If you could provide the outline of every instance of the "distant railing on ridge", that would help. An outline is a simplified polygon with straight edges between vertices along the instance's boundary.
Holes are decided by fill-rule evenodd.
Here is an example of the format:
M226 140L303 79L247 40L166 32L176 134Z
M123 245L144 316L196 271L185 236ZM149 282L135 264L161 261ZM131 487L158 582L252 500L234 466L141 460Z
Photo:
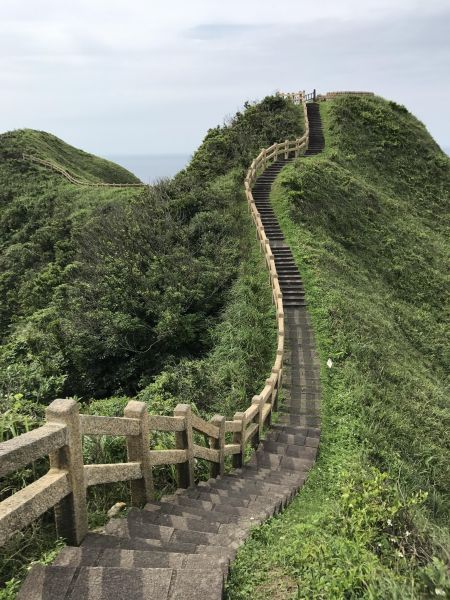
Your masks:
M280 156L288 157L293 153L297 156L308 147L309 128L304 91L282 95L303 106L305 121L305 134L297 139L276 143L260 152L248 169L244 183L249 210L256 227L257 235L269 274L277 323L277 345L275 361L270 375L260 393L252 398L251 405L243 412L237 412L231 421L218 414L208 422L194 414L188 404L178 404L172 416L149 415L145 403L132 400L126 405L123 417L80 415L78 403L70 399L57 399L46 409L46 423L36 429L0 444L0 477L4 477L38 459L49 456L51 468L44 476L0 502L0 547L17 531L21 530L49 509L54 507L58 535L65 538L69 544L79 545L88 531L86 493L88 486L123 481L131 481L131 500L133 505L140 505L154 498L153 467L160 465L176 465L179 487L194 486L194 464L196 457L211 462L211 477L224 474L225 456L232 456L233 467L242 467L247 444L257 447L265 425L270 426L272 412L277 409L278 396L282 381L285 332L284 323L283 300L273 254L252 194L252 187L259 173ZM85 435L93 436L110 435L126 437L127 463L85 465L83 459L83 439ZM176 447L166 450L150 450L151 435L153 431L174 433ZM74 182L80 183L60 167L56 169ZM31 157L36 161L54 168L54 164ZM93 184L125 187L129 184ZM226 433L233 438L226 443Z
M23 159L29 161L38 163L51 169L61 174L70 182L78 185L96 187L114 187L118 188L139 187L149 187L148 184L140 183L117 183L95 182L91 182L87 180L79 179L72 175L61 166L56 163L30 155L26 153L23 153Z
M360 91L337 91L333 92L328 92L325 94L321 94L317 96L317 101L323 101L329 99L334 99L334 98L346 95L367 96L373 97L375 95L374 92Z

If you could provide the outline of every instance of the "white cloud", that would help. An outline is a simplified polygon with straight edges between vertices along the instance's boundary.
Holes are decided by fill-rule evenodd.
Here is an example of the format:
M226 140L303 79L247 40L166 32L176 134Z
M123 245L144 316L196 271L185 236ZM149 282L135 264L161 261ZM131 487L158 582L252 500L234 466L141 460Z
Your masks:
M193 150L209 126L214 126L248 99L258 98L277 89L369 89L402 102L423 119L441 142L450 146L450 126L439 115L445 113L450 97L448 74L450 58L449 28L450 12L442 0L425 3L414 0L323 0L312 3L299 0L233 0L226 2L215 0L164 1L120 0L1 0L0 9L0 105L3 130L26 126L49 130L70 142L98 153L181 152ZM428 110L430 96L434 98L433 112Z

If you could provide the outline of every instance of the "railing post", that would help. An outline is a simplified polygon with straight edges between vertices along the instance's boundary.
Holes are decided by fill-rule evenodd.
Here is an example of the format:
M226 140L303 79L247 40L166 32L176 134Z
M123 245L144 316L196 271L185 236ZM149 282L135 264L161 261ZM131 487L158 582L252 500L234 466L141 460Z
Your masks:
M277 375L277 379L275 384L274 385L273 398L272 407L273 405L273 410L276 411L278 410L278 403L279 383L279 370L274 368L273 367L272 372L273 373Z
M278 380L278 389L279 391L282 387L283 377L283 369L284 365L283 358L283 353L281 350L277 350L277 357L280 356L281 356L282 360L281 361L281 367L279 371Z
M233 433L233 444L240 444L241 448L240 453L233 455L232 463L234 468L240 468L243 466L244 462L245 440L244 442L245 430L245 416L243 412L236 412L233 419L235 421L240 421L240 430Z
M150 460L150 441L149 422L147 409L147 405L143 402L131 400L125 407L124 412L125 417L139 420L140 424L140 432L138 436L127 436L127 454L129 462L140 462L142 470L142 480L131 480L131 498L133 506L139 506L154 499L154 490L152 468Z
M174 410L174 416L185 418L185 430L180 432L176 432L175 435L176 448L186 450L187 461L177 465L178 486L182 488L188 488L194 485L194 467L193 444L192 424L191 411L191 406L186 404L178 404Z
M46 411L46 420L50 422L63 423L67 428L67 445L50 455L50 468L68 471L67 475L71 490L70 494L55 506L55 517L58 536L66 539L67 543L73 545L79 545L88 531L88 523L82 445L82 440L80 424L78 403L71 399L57 399L50 404Z
M255 395L252 399L252 405L258 405L258 416L257 414L258 422L258 429L257 433L253 436L252 441L252 445L255 450L258 447L262 436L263 430L263 417L261 399L260 395Z
M288 159L289 155L288 146L289 148L289 140L285 140L285 144L284 155L285 159Z
M225 416L215 415L210 422L218 428L218 438L209 437L209 443L211 448L217 449L219 452L219 463L211 463L211 477L215 478L215 477L224 475L224 458L225 436L225 423L226 419Z
M268 398L265 402L264 404L269 404L270 406L270 410L267 416L266 421L266 425L269 429L270 428L272 421L272 394L270 394ZM266 386L268 381L269 380L266 380Z

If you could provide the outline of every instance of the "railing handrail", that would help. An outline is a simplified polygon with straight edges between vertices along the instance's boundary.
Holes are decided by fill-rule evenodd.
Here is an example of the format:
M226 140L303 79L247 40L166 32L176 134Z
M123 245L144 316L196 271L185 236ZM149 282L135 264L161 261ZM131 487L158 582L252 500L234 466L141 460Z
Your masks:
M194 483L194 462L196 458L207 460L212 464L211 476L223 475L225 456L232 456L233 467L242 467L247 443L257 448L264 425L270 425L272 412L277 409L278 394L282 383L284 347L284 321L283 300L272 250L252 194L252 188L258 174L281 155L287 158L293 153L297 156L308 146L309 132L305 93L280 94L303 107L305 120L305 134L297 139L276 143L262 150L249 166L244 182L245 194L269 275L277 323L277 345L275 362L262 390L252 398L251 405L243 412L237 412L231 421L218 414L208 422L193 413L190 405L180 404L175 408L173 416L149 415L145 403L131 400L125 408L123 417L80 415L78 403L70 399L56 400L47 408L45 424L32 431L0 444L0 476L4 476L32 462L49 455L51 469L41 478L0 502L0 547L16 531L25 527L51 507L59 507L55 512L58 534L73 544L80 544L87 532L86 490L89 486L120 481L131 481L131 501L135 506L154 498L152 466L176 464L179 487L191 487ZM84 465L82 443L83 435L117 435L126 437L127 449L127 463ZM164 450L150 450L150 434L155 431L175 433L175 448ZM28 158L56 169L75 183L80 183L62 168L49 162L26 155ZM201 434L208 439L208 447L198 444L193 432ZM92 184L83 181L82 185L141 186L145 184ZM226 433L232 434L232 443L226 443Z
M23 152L22 157L25 160L35 162L44 166L48 167L64 176L69 182L82 186L99 187L114 187L118 188L139 187L149 187L149 184L139 183L117 183L95 182L91 182L87 180L78 178L74 176L61 166L55 163Z

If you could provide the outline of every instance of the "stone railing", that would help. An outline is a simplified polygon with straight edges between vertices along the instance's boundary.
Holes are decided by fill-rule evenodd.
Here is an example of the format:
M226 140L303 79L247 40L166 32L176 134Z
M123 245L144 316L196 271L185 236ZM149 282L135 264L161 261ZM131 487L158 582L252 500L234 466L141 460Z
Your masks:
M337 91L333 92L329 92L325 94L321 94L316 97L318 101L323 101L328 99L332 99L340 96L347 95L368 96L372 96L376 95L372 92L362 91Z
M242 467L247 445L257 448L264 426L270 426L272 412L276 410L282 379L284 347L284 324L283 301L273 254L252 195L252 187L259 173L280 157L298 156L307 147L309 131L304 92L284 95L297 103L303 104L305 119L305 134L297 139L274 144L260 152L248 169L244 184L249 210L256 227L257 235L269 274L277 323L277 341L276 356L271 374L260 393L252 398L251 405L243 412L237 412L231 421L217 414L208 422L194 414L189 405L181 404L175 408L173 416L149 415L145 403L132 400L126 406L123 417L80 415L78 403L70 399L57 399L47 408L45 425L0 444L0 477L4 477L47 455L50 468L45 475L0 502L0 546L4 544L15 532L24 528L49 509L54 507L58 535L75 545L80 544L87 532L87 514L86 491L90 486L130 480L132 505L140 505L153 499L154 493L152 468L159 465L176 465L179 488L194 486L194 462L196 458L211 462L211 475L215 477L224 473L226 457L231 456L233 467ZM110 464L83 464L83 438L85 436L122 436L126 438L127 462ZM151 450L152 432L173 432L175 439L174 449ZM195 443L205 439L205 446Z
M70 399L58 399L47 408L45 425L0 444L0 477L4 477L41 458L48 456L50 468L46 475L0 502L0 546L15 532L25 527L50 508L55 507L57 534L74 544L80 544L87 531L86 489L94 485L130 480L132 504L139 505L154 498L152 467L160 465L176 465L179 487L191 487L194 483L194 459L199 458L212 462L211 476L223 474L225 457L232 454L234 466L242 465L245 445L251 438L256 445L262 423L256 417L259 412L259 403L244 413L237 413L231 422L218 415L207 421L192 413L190 405L177 405L172 416L148 415L146 403L131 400L125 408L123 417L80 415L78 403ZM125 436L127 449L127 462L110 464L83 464L83 438L85 436ZM150 443L152 432L170 432L175 434L175 449L151 450ZM202 433L209 445L198 445L194 439L194 432ZM225 444L225 432L233 432L233 443Z
M81 186L102 187L129 188L127 187L149 187L148 184L140 183L115 183L95 182L91 182L87 180L77 178L71 174L61 166L56 163L27 154L23 152L22 158L26 161L34 162L49 168L61 174L70 182Z

